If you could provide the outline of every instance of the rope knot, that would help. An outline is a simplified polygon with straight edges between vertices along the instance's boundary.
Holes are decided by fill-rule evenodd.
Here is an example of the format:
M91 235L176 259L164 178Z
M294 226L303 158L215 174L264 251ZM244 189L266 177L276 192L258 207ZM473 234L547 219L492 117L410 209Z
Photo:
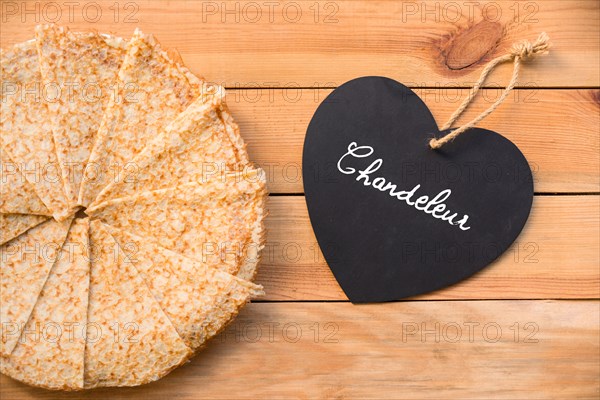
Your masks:
M519 61L528 59L541 54L547 53L550 47L549 36L545 33L541 33L537 39L532 43L527 41L515 44L509 53L496 58L489 62L483 70L479 79L472 88L468 96L441 129L443 131L450 129L454 122L458 119L473 100L485 81L489 73L498 65L505 62L512 61L514 65L511 79L499 98L486 110L474 119L440 138L432 138L429 143L431 149L440 149L444 144L453 140L459 135L475 126L498 107L506 98L511 90L515 87L518 78L521 62Z
M549 36L544 32L539 35L539 36L533 43L526 41L519 43L514 44L511 49L510 53L514 58L518 58L522 60L526 60L535 56L542 54L547 53L550 47Z

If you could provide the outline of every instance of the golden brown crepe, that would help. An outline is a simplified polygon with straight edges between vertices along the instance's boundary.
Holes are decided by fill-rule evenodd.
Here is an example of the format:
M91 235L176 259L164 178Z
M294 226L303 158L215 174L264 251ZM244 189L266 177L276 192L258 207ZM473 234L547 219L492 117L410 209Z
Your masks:
M190 73L179 57L165 52L154 38L137 30L130 41L98 33L76 33L53 25L37 26L35 39L1 53L2 93L0 123L0 372L25 383L49 389L75 390L115 386L136 386L157 380L184 363L210 339L219 333L252 297L263 294L262 287L252 283L263 244L266 192L264 172L251 165L240 132L225 103L223 87L210 85Z
M70 219L60 222L50 219L25 233L14 240L0 247L0 326L2 330L0 340L0 356L7 356L11 354L30 315L52 267L58 256L70 226Z
M52 268L19 341L10 356L0 358L0 371L13 378L28 384L49 389L75 390L83 389L85 337L87 318L88 295L90 268L90 260L88 252L88 219L78 219L73 222L66 240L61 249L60 256Z
M151 291L187 345L196 351L226 326L238 313L241 308L253 297L263 294L262 287L241 279L197 261L166 249L131 233L103 224L127 255L127 259L143 277Z
M257 254L262 246L263 219L266 194L265 189L264 172L254 169L246 172L213 177L205 183L194 182L171 188L142 193L138 195L107 201L87 210L88 215L102 220L112 226L133 232L166 248L206 263L247 280L252 280L255 275L258 258Z
M124 253L99 221L92 221L90 228L90 240L93 251L91 272L87 338L85 354L85 373L84 384L85 388L109 386L134 386L150 382L160 378L186 361L192 353L179 336L176 330L133 265L125 261Z
M103 190L93 204L97 204L107 200L133 195L140 192L175 186L190 182L201 182L212 176L243 169L248 163L245 147L233 122L229 121L225 123L223 96L225 91L221 87L218 92L210 96L200 96L163 131L149 142L145 148L131 161L133 167L124 179L112 183Z
M8 242L34 227L47 220L49 217L38 215L16 214L0 214L0 246Z
M49 113L44 98L49 94L42 84L35 40L15 45L12 49L1 54L0 71L2 78L0 125L0 145L13 161L19 164L21 170L25 172L26 178L33 186L39 197L57 220L66 220L70 213L68 202L64 192L61 170L56 153L51 128Z
M13 162L4 151L0 147L0 213L9 214L24 214L51 215L49 211L37 195L32 185L26 179L21 170L18 163Z
M51 126L67 197L72 207L77 204L82 175L87 164L105 108L112 93L112 88L125 55L125 41L121 38L92 32L75 34L67 28L53 25L43 25L36 28L36 42L40 58L42 81L45 87L60 88L52 98L46 99L51 119Z
M137 29L127 46L127 53L116 83L117 92L112 97L105 112L89 162L95 166L92 172L89 168L84 177L79 197L79 204L87 207L93 202L101 191L111 181L125 179L132 167L129 163L139 154L148 142L162 131L177 115L185 110L205 89L202 82L182 65L172 60L151 35L144 35Z

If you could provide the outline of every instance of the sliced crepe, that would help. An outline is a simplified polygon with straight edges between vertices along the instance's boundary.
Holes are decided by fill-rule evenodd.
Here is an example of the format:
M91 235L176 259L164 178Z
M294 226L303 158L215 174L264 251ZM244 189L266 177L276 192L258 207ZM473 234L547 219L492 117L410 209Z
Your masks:
M142 193L138 195L108 201L86 211L92 218L99 218L112 226L133 232L155 242L168 249L198 260L247 280L252 280L255 274L259 251L262 246L263 221L266 192L263 171L254 169L247 172L214 177L203 184L194 182L176 187Z
M210 96L201 96L196 100L143 149L131 162L132 167L125 178L112 183L102 191L93 204L108 200L195 181L202 182L210 176L241 169L248 164L247 155L241 138L233 122L228 120L227 124L223 121L224 103L224 89Z
M0 319L2 330L0 345L0 356L7 356L11 354L30 315L49 274L50 270L58 256L70 226L70 219L60 222L50 219L25 233L14 240L0 247Z
M133 265L124 261L125 256L113 238L98 221L92 221L90 229L90 242L93 250L88 313L88 324L85 360L84 388L111 386L134 386L157 380L187 360L192 353L179 336L176 330Z
M86 168L79 197L79 204L88 207L98 195L111 181L124 179L131 168L129 164L151 139L159 134L165 127L191 104L201 93L209 91L198 78L182 65L172 60L153 37L136 30L127 47L127 52L116 85L116 94L113 94L105 112L89 162L94 168Z
M51 126L67 198L72 206L77 204L82 175L87 164L106 105L111 96L118 72L124 58L126 41L121 38L91 32L87 33L73 33L66 28L53 25L41 25L36 28L36 41L40 59L40 67L44 86L50 88L60 88L52 98L46 99L51 118Z
M49 219L49 217L39 215L17 214L0 214L0 246L8 242L34 227Z
M60 256L52 268L31 315L19 340L9 357L1 357L0 362L0 371L13 378L28 384L49 389L75 390L83 388L84 366L85 334L87 315L90 262L88 251L88 219L78 219L73 222L66 240L61 249Z
M262 287L210 267L205 264L168 250L146 240L139 236L107 225L103 225L116 240L127 255L127 261L132 264L143 277L155 297L187 345L195 351L199 349L211 338L221 331L238 313L251 297L263 294Z
M51 215L49 211L37 195L32 185L26 179L17 163L13 162L4 151L0 147L0 213L11 214L24 214Z
M51 130L50 118L46 104L42 99L47 96L47 92L41 83L41 77L35 41L29 41L15 46L1 55L0 70L3 82L1 95L2 111L0 115L1 146L13 161L19 164L27 179L33 186L39 197L57 220L65 220L70 213L61 175Z

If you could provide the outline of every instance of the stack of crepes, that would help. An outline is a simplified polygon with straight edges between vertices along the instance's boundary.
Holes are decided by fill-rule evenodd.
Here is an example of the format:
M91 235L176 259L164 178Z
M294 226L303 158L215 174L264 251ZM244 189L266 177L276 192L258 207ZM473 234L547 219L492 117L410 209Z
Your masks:
M244 143L224 101L224 90L193 75L177 56L165 51L153 37L137 30L130 40L97 33L77 33L53 25L36 27L35 38L1 53L2 98L1 103L1 189L0 206L1 260L0 315L1 321L0 372L23 382L51 389L75 390L95 387L140 385L158 379L186 361L231 321L250 298L262 294L262 288L253 283L263 239L266 194L264 173L249 162Z

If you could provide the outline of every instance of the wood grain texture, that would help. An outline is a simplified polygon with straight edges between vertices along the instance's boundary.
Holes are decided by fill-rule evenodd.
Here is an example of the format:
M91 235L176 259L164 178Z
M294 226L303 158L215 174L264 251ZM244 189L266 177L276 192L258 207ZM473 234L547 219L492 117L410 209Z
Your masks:
M545 90L531 89L515 90L498 109L481 123L481 127L493 130L507 137L517 145L527 158L534 173L535 192L600 192L600 90ZM268 186L272 193L303 193L301 169L302 150L307 127L315 111L331 90L294 89L280 90L276 89L254 90L229 90L227 100L236 119L241 124L241 132L249 147L250 158L262 166L269 175ZM417 89L416 92L430 108L439 125L443 125L469 91L450 87L429 89ZM500 96L501 88L484 90L457 123L466 122L492 104Z
M34 24L54 22L69 25L76 29L94 29L128 37L136 26L155 34L165 46L177 48L192 70L212 81L235 87L277 86L298 85L302 87L333 87L358 76L383 74L414 86L457 85L465 87L476 81L483 64L508 50L515 41L535 38L542 30L548 33L554 45L552 53L522 70L520 85L535 84L542 87L588 87L600 85L599 2L587 0L568 1L552 0L525 2L502 0L472 2L440 1L277 1L271 6L252 1L156 0L72 2L71 8L64 2L29 0L27 1L2 1L2 28L0 43L2 47L31 38ZM489 78L492 83L507 83L511 67L503 66Z
M251 304L229 328L190 363L157 382L140 388L105 389L84 393L55 393L27 387L2 375L0 382L4 399L142 399L147 400L171 398L176 394L177 399L258 399L262 398L311 399L372 399L395 398L424 399L598 399L600 367L599 303L590 301L476 301L472 302L408 302L355 306L348 303Z
M374 305L350 305L325 263L311 229L303 196L270 196L267 243L258 279L265 287L267 302L253 303L191 363L158 382L139 388L105 389L82 393L56 393L28 387L0 374L0 399L230 399L234 398L363 399L403 398L420 399L598 399L600 392L600 195L545 196L536 196L530 220L512 248L486 270L457 285L407 301ZM303 193L301 170L302 148L308 121L331 89L357 76L384 75L417 89L441 126L461 102L470 87L487 61L506 52L513 42L547 32L554 46L549 54L523 67L518 86L502 106L479 125L508 137L523 151L533 168L537 193L600 193L600 5L596 0L492 1L465 2L449 0L399 1L390 0L278 1L274 3L246 1L165 0L102 0L74 2L43 0L0 0L0 44L2 48L32 38L35 24L55 22L79 30L95 30L129 37L136 27L153 34L168 48L177 49L193 72L228 88L228 102L247 142L251 158L267 171L272 194ZM505 64L491 74L485 89L460 122L471 118L493 102L509 79L512 68Z
M600 200L597 196L536 196L531 215L523 231L511 248L487 268L469 279L453 286L418 297L420 299L491 299L598 298L600 294ZM309 221L304 197L271 197L269 205L270 214L267 220L267 242L257 280L264 285L268 300L347 300L328 267L320 251ZM407 255L414 257L415 247L406 247Z

